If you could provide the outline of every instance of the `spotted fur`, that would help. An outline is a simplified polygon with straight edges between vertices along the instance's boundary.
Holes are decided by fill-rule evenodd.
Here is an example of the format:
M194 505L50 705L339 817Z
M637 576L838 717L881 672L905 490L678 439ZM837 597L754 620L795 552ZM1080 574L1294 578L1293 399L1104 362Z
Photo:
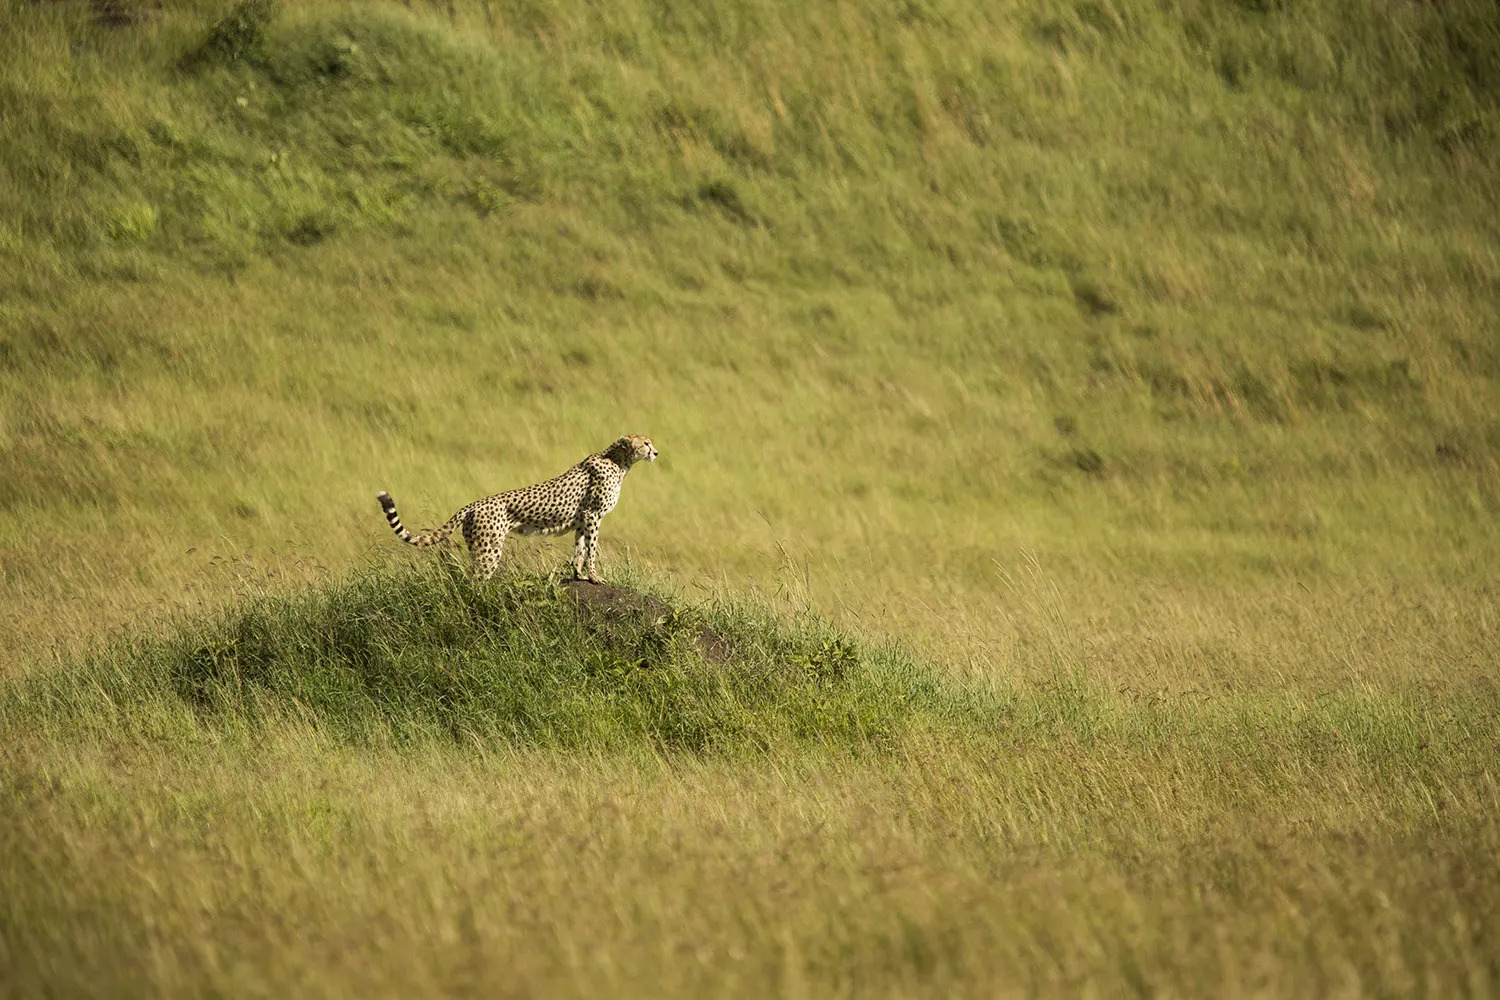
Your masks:
M393 499L384 490L376 495L391 527L400 539L420 548L443 543L456 530L461 529L479 578L488 579L498 568L506 536L513 531L522 535L551 535L576 532L573 564L575 576L602 584L595 567L600 520L616 506L626 474L636 461L654 461L659 453L648 438L640 435L623 436L598 454L591 455L557 477L535 485L488 496L459 509L442 527L415 535L402 525Z

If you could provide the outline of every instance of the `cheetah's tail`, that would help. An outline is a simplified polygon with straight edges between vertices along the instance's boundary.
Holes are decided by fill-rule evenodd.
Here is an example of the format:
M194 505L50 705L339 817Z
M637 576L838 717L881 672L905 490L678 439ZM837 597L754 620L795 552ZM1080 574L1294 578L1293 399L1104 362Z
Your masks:
M460 521L460 516L456 515L440 528L419 534L413 534L402 523L397 512L395 502L386 491L379 491L377 498L391 528L401 540L418 547L428 547L442 542L454 531Z

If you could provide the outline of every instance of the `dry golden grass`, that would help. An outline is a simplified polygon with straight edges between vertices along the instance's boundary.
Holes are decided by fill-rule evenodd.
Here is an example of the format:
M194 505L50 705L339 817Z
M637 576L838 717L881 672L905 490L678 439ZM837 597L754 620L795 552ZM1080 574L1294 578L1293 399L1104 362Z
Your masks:
M1196 713L1169 739L1044 737L977 745L962 738L917 739L880 761L817 754L755 761L577 759L496 749L410 755L332 747L305 729L263 734L252 747L9 747L8 773L45 761L0 830L7 853L28 863L5 870L11 991L261 995L291 990L322 995L561 994L740 995L778 993L1074 995L1084 992L1199 995L1404 994L1485 995L1493 983L1496 825L1497 787L1475 756L1462 774L1388 773L1327 731L1265 731L1285 718L1260 702Z

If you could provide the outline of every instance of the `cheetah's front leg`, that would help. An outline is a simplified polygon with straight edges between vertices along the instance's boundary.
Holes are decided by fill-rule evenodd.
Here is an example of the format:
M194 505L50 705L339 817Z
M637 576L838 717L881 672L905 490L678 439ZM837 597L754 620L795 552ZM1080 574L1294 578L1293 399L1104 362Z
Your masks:
M585 512L576 538L574 562L575 576L580 579L585 578L594 583L599 584L605 583L598 575L595 568L601 514Z

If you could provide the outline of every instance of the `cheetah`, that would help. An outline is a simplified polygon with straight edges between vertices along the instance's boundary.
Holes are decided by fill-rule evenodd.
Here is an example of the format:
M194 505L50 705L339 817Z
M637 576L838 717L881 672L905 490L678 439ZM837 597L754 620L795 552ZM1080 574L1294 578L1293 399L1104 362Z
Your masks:
M507 491L477 500L460 509L440 528L414 535L401 524L393 499L383 490L376 496L393 531L400 539L418 547L428 547L444 541L460 526L472 558L477 578L489 579L499 566L505 538L512 530L522 535L553 535L576 531L573 564L575 577L599 584L603 583L595 568L600 520L616 506L626 474L636 461L654 461L660 453L644 435L625 435L599 453L590 455L559 476L533 486Z

